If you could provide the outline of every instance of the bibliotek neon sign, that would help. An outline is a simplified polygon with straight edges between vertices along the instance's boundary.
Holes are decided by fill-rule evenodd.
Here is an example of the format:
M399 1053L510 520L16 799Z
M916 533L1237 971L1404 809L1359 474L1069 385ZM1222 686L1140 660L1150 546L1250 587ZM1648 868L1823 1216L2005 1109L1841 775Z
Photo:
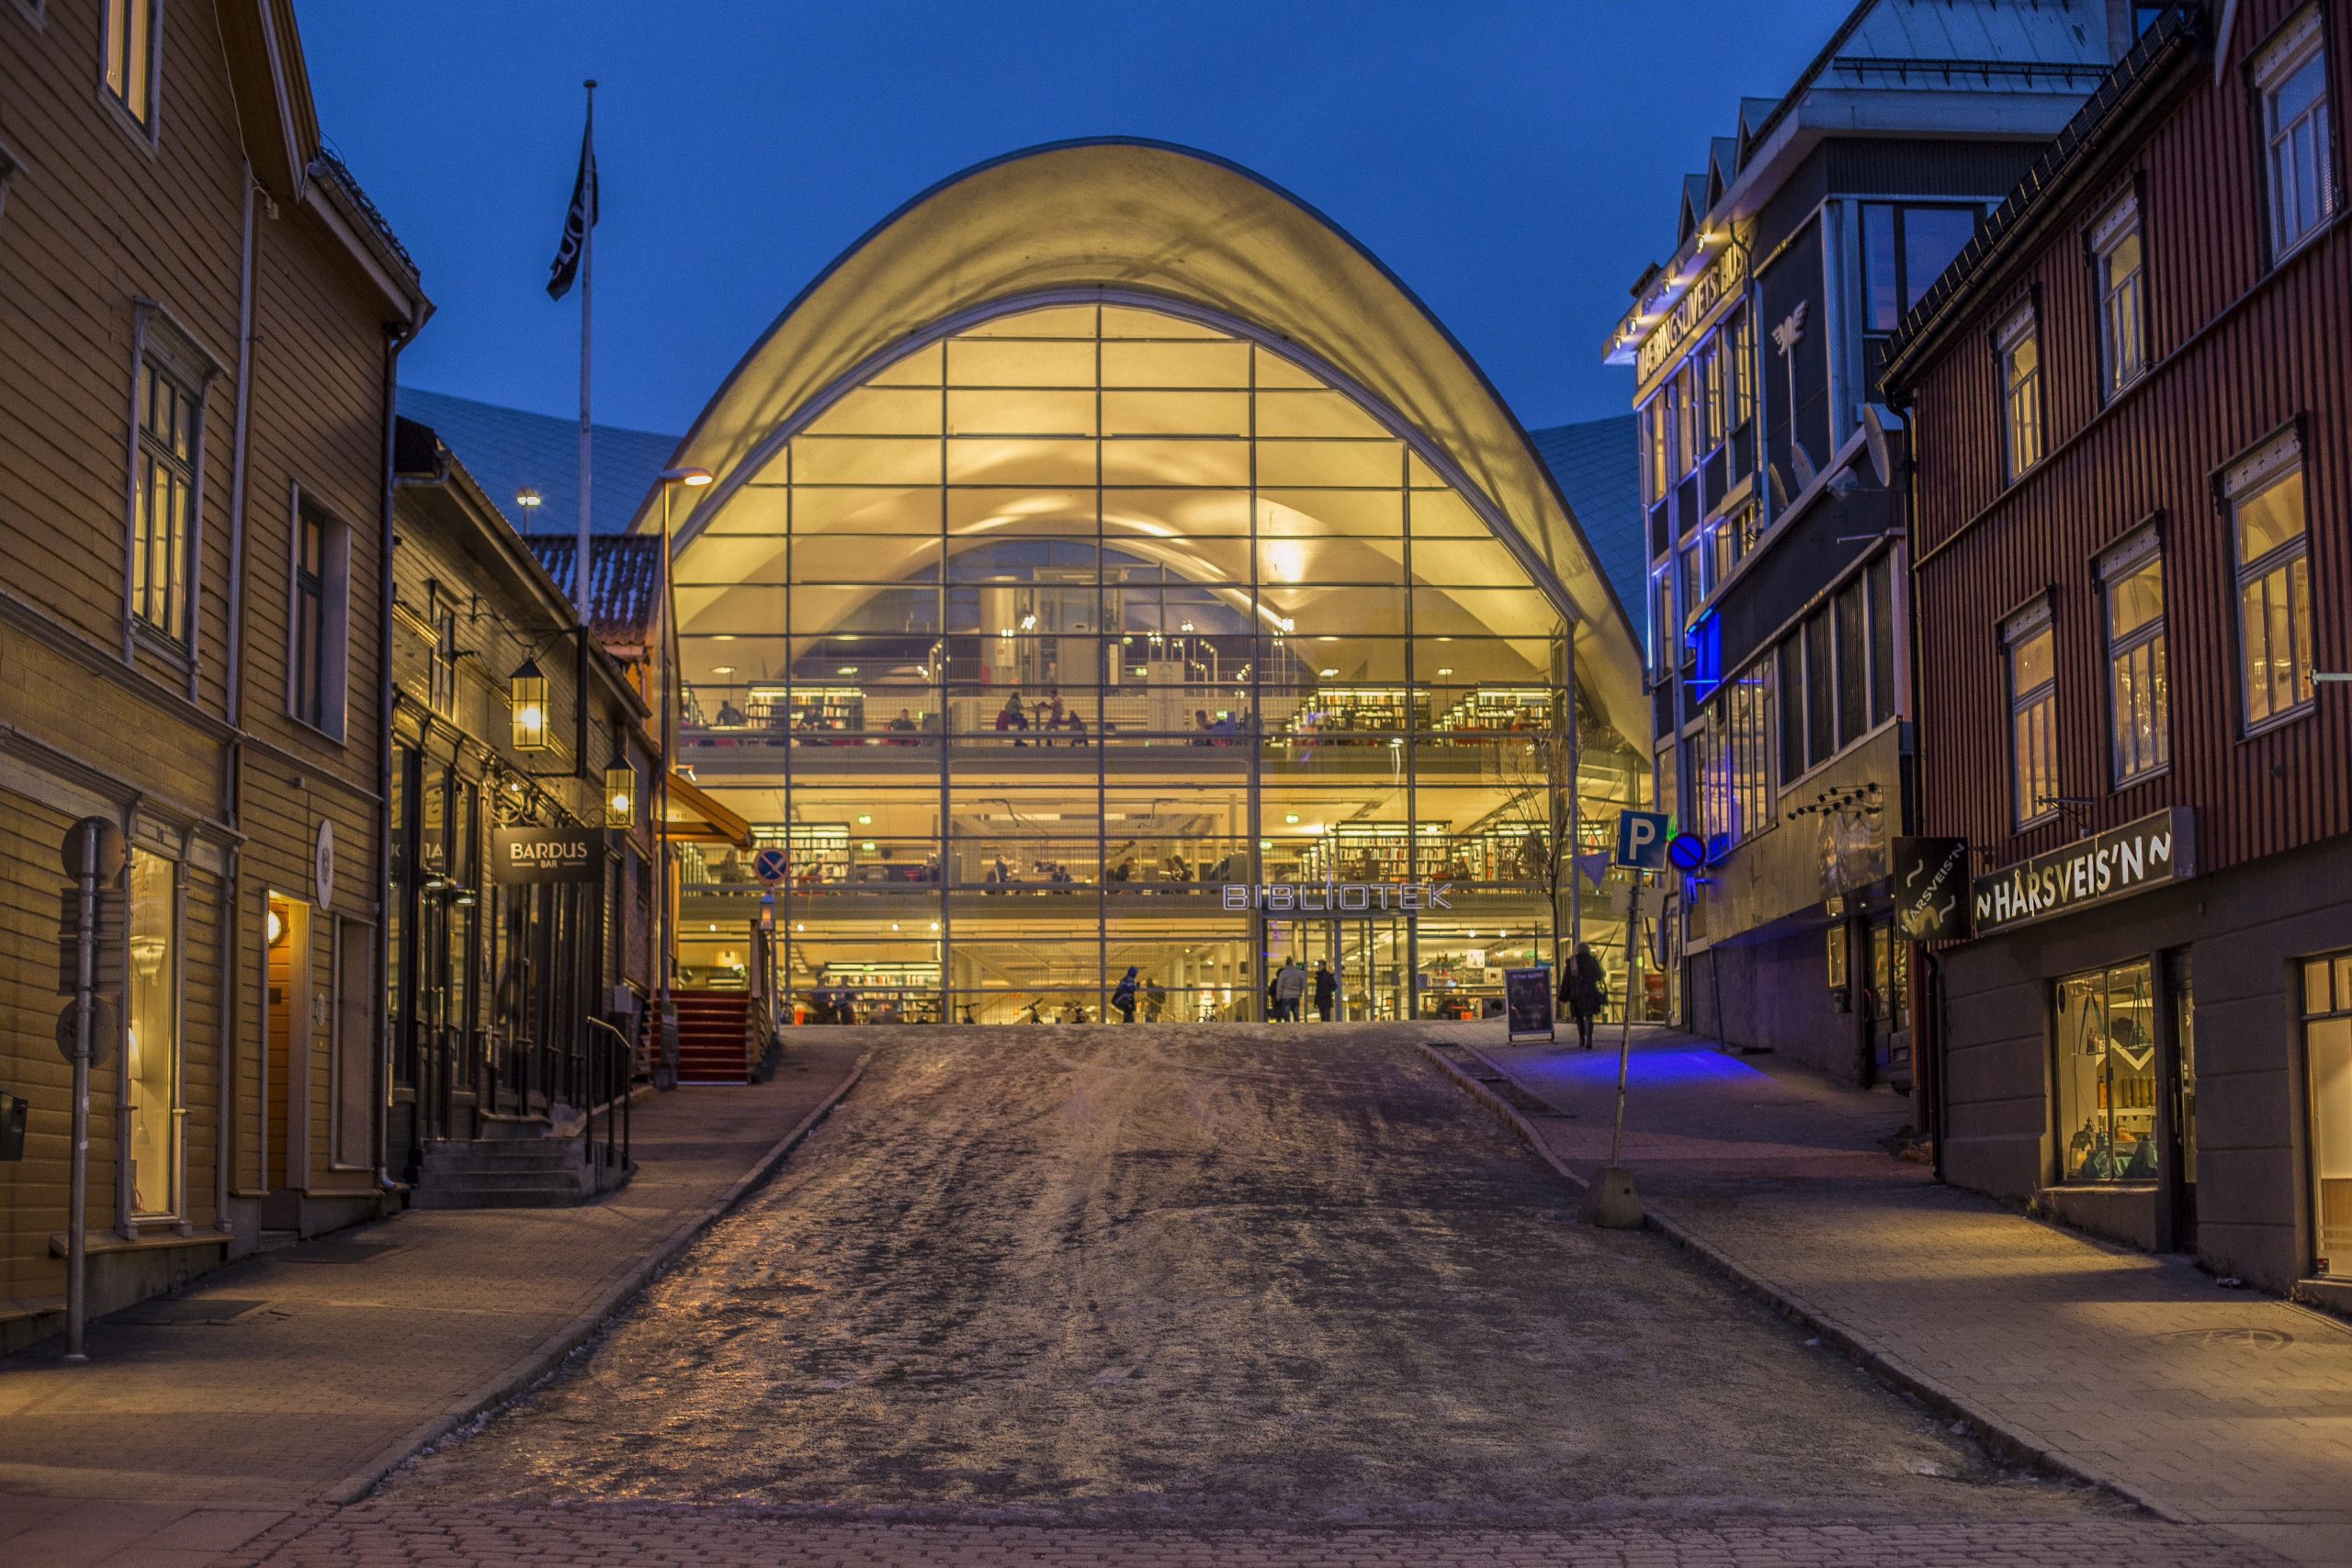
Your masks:
M1446 896L1453 887L1451 882L1408 882L1400 883L1329 883L1312 886L1227 884L1221 886L1222 908L1228 910L1261 909L1271 913L1363 914L1453 908Z

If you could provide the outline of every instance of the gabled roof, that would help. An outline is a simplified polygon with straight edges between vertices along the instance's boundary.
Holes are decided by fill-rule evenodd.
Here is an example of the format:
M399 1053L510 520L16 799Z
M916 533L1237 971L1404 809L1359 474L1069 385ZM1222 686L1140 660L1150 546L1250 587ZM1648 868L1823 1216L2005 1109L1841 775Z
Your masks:
M578 426L575 419L546 415L404 386L398 394L401 412L433 427L479 479L503 513L522 532L571 536L576 532L578 510ZM625 534L633 515L664 466L677 437L598 423L592 427L592 531L598 534ZM544 499L539 508L518 507L515 496L526 487L536 488Z
M1530 441L1554 476L1600 562L1621 604L1630 608L1644 604L1647 550L1639 491L1637 419L1628 413L1598 420L1528 431Z
M616 650L650 649L657 637L661 597L661 542L657 536L601 536L591 540L590 617L592 633L602 645ZM525 541L553 581L567 585L572 583L578 547L573 538L542 535Z

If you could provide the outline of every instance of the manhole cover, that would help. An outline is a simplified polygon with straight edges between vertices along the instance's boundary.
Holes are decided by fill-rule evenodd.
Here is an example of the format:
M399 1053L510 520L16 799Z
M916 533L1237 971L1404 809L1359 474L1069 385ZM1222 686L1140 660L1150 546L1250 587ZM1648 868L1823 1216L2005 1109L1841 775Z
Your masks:
M273 1260L287 1263L347 1265L364 1263L398 1249L398 1244L385 1243L330 1242L311 1243L275 1254Z
M139 1303L112 1314L108 1321L120 1325L164 1326L223 1325L235 1324L261 1312L270 1304L266 1300L188 1297L185 1298L160 1298Z
M2267 1351L2280 1349L2293 1343L2293 1336L2282 1331L2258 1328L2220 1327L2173 1331L2154 1336L2159 1342L2187 1346L2199 1346L2215 1348Z

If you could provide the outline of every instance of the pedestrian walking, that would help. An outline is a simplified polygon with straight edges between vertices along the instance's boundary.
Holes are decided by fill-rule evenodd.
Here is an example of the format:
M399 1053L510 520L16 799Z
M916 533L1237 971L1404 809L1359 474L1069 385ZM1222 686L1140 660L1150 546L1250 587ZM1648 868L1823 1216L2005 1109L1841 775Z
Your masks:
M1560 995L1576 1024L1580 1047L1593 1049L1595 1021L1607 1004L1604 973L1589 943L1578 943L1567 964Z
M1153 976L1145 980L1143 993L1146 1022L1156 1023L1161 1021L1165 1010L1167 997L1165 989Z
M1300 1021L1302 1000L1306 990L1307 977L1306 972L1294 960L1286 959L1274 979L1276 1015L1281 1021Z
M1313 981L1313 998L1320 1021L1327 1023L1332 1022L1338 996L1338 982L1327 961L1318 960Z
M1123 1023L1135 1023L1137 999L1138 968L1130 965L1111 996L1112 1005L1120 1012Z

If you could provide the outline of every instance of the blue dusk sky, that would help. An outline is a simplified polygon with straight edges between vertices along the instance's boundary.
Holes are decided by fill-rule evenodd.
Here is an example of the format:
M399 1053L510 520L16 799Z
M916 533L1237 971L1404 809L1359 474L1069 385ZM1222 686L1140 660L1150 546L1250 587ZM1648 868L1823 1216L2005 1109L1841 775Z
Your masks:
M1550 4L1354 0L1165 0L1159 4L748 0L301 0L299 12L324 131L417 258L439 314L403 358L406 384L556 414L577 409L577 297L551 303L543 289L573 179L585 77L597 77L597 146L605 196L596 254L595 410L599 423L677 433L798 288L877 220L945 175L1024 146L1082 136L1133 135L1187 144L1242 164L1318 209L1382 258L1467 346L1530 427L1624 412L1631 377L1598 359L1639 270L1670 250L1681 175L1702 168L1708 137L1732 131L1740 96L1779 96L1827 39L1850 0L1553 0Z

